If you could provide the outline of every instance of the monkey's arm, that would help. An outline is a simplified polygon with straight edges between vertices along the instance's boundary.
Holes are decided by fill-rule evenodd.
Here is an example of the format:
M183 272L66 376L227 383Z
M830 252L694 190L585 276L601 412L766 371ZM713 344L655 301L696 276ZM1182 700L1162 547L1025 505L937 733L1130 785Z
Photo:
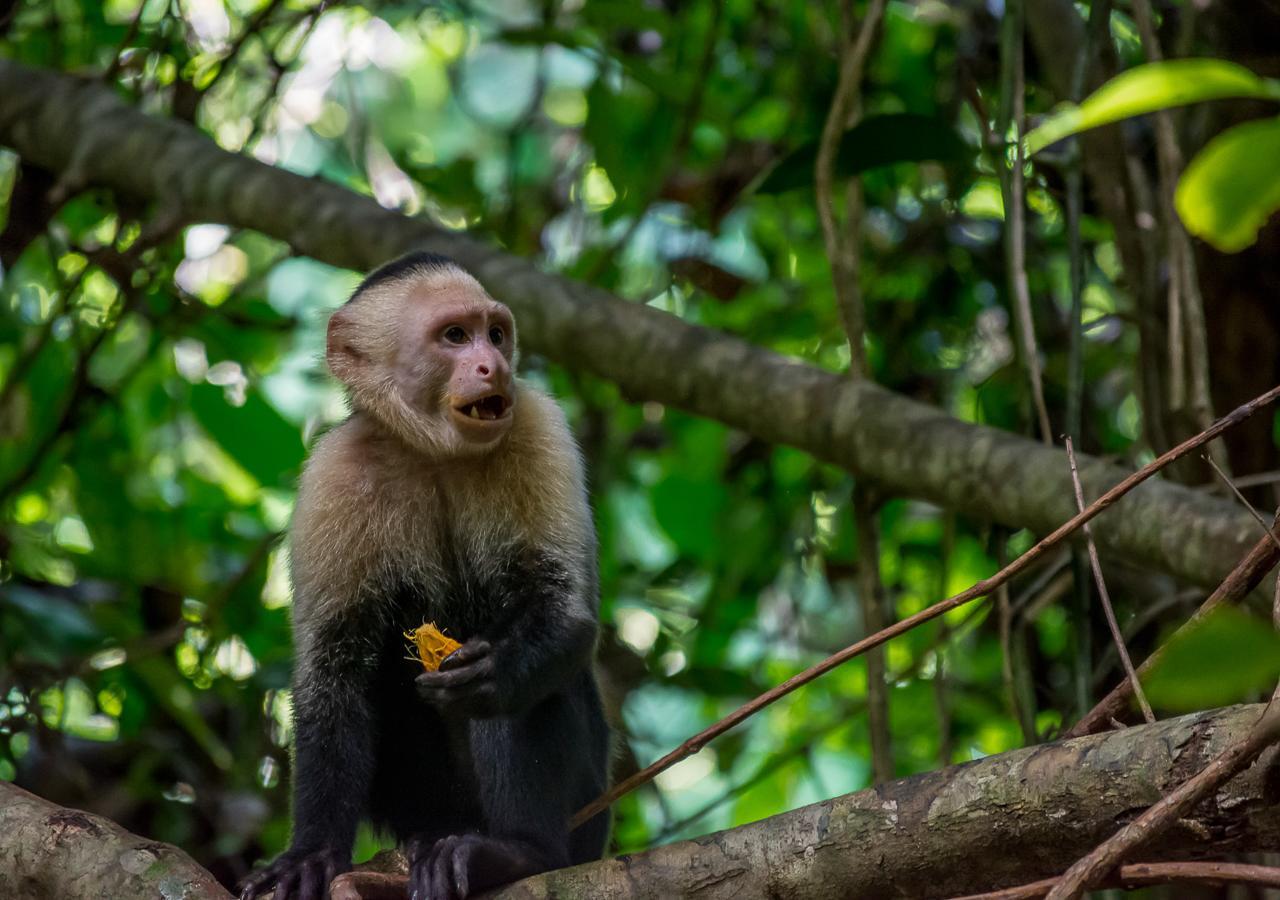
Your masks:
M304 849L334 848L349 852L367 797L374 767L373 720L369 694L377 654L367 626L347 617L318 625L316 632L300 642L293 695L295 740L294 823L293 846Z
M547 552L531 551L509 569L501 588L505 613L490 629L468 642L443 662L439 671L418 676L417 687L424 699L448 713L481 717L520 714L565 686L592 661L598 629L594 598L594 574L589 561L570 561Z
M309 606L302 602L295 626L295 666L292 697L294 742L293 785L293 835L289 849L246 883L242 897L254 898L274 885L279 895L319 900L335 876L351 868L351 851L358 822L364 810L374 766L373 725L368 693L373 667L373 654L365 631L357 623L340 620L314 622L308 620Z

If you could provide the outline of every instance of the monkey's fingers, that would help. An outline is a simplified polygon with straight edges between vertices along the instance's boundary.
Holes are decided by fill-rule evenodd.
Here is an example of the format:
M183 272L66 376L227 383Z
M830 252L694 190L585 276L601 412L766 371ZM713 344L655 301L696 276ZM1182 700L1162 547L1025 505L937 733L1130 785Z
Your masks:
M411 864L410 879L410 900L436 900L432 892L431 879L435 858L443 842L442 840L437 840Z
M470 895L469 884L469 869L472 863L474 846L469 838L465 837L460 839L459 843L453 848L451 856L453 880L453 885L460 900L464 900Z
M456 688L473 681L492 678L495 670L492 659L486 656L464 666L459 666L446 670L442 668L435 672L424 672L414 679L420 691L423 690Z
M329 880L325 878L326 863L323 859L312 857L304 862L301 867L299 888L297 900L323 900L327 897Z
M240 900L254 900L269 891L278 879L278 874L273 866L247 877L241 884Z
M480 640L474 640L468 642L445 658L440 664L439 671L446 671L461 667L489 655L492 649L491 645L488 641Z
M295 868L289 868L281 875L276 883L273 900L289 900L294 897L293 890L298 883L299 879L299 871Z
M431 900L459 900L466 896L459 891L456 881L456 872L454 867L455 851L460 848L464 839L457 836L451 836L440 840L432 862L431 883Z

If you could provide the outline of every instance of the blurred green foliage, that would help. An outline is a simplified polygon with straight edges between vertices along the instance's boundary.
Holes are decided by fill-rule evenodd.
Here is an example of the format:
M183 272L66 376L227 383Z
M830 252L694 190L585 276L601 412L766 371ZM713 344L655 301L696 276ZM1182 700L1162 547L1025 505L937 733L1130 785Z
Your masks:
M229 881L287 842L289 603L284 535L305 445L345 411L321 364L324 320L361 276L331 269L258 234L197 222L175 231L154 211L93 190L76 193L7 258L0 296L0 547L0 774L57 801L98 810L153 838L179 843ZM24 0L7 23L0 54L111 80L147 111L190 120L224 147L376 197L384 205L478 233L550 268L836 372L849 363L806 171L836 78L836 10L804 0L649 2L335 2L236 0ZM798 452L653 403L631 403L612 386L526 353L523 373L563 399L588 460L602 553L603 670L617 705L622 768L645 764L751 697L860 636L849 475ZM1000 244L1003 213L986 117L995 107L997 24L983 3L891 2L863 95L870 145L846 140L841 165L865 175L864 280L873 371L879 382L969 420L1029 434L1029 398L1015 357ZM776 705L618 804L614 846L622 851L733 825L864 786L869 776L865 665L855 661ZM894 762L902 775L1013 748L1027 740L1005 697L999 629L986 604L913 632L888 647ZM1085 215L1084 449L1130 459L1141 455L1132 301L1121 291L1114 235L1106 221ZM893 617L906 615L989 574L1030 539L911 500L889 499L878 512L883 576ZM1013 587L1010 654L1035 739L1072 716L1069 663L1074 631L1063 604L1042 600L1068 576L1059 557ZM1061 410L1067 391L1068 254L1060 172L1050 163L1029 171L1029 270L1052 409ZM1112 587L1136 645L1146 648L1195 603L1184 595L1157 617L1142 614L1170 585ZM32 220L21 193L40 176L0 155L0 196L10 235ZM1113 34L1124 59L1134 58L1131 24L1117 16ZM1097 687L1108 687L1119 670L1099 649ZM1202 699L1227 703L1258 687L1251 681ZM1049 94L1033 77L1028 103L1045 113ZM362 834L362 857L379 842Z
M1175 196L1177 212L1187 230L1226 252L1237 252L1252 244L1264 223L1280 206L1280 174L1275 161L1280 158L1280 119L1255 121L1232 128L1215 137L1204 150L1192 159L1178 181ZM1185 59L1145 64L1119 74L1077 105L1066 104L1026 136L1027 149L1032 154L1070 135L1135 116L1199 102L1229 98L1244 98L1280 102L1280 80L1261 78L1240 65L1219 59Z

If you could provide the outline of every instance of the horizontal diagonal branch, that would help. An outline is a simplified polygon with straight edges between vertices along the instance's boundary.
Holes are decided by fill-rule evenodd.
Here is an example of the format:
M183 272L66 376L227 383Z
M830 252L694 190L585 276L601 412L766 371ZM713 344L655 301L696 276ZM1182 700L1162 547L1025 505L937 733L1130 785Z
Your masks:
M231 896L212 875L177 847L139 837L104 817L57 805L0 780L0 893L8 900L34 900L51 897L73 900L107 897L180 897L189 900L230 900Z
M553 897L609 897L615 900L644 900L680 896L742 900L819 900L842 897L954 897L1058 874L1130 819L1134 811L1151 805L1253 729L1262 707L1253 705L1193 715L1093 736L1016 750L820 802L740 827L631 855L540 875L497 892L496 900L530 900ZM1184 821L1154 839L1142 852L1150 860L1280 849L1280 807L1270 798L1279 763L1274 748L1195 808Z
M1073 515L1072 492L1063 452L995 429L972 425L872 384L846 379L730 336L693 325L640 303L628 303L596 287L540 271L535 265L467 235L404 216L339 186L303 177L221 149L208 137L185 123L140 114L99 83L0 60L0 143L59 176L65 187L98 186L173 209L190 221L219 222L252 229L289 243L300 253L335 266L364 270L413 247L454 256L517 313L527 347L559 363L613 381L630 399L659 401L734 426L770 442L790 444L875 481L887 492L928 501L1016 528L1046 533ZM1249 517L1227 501L1168 483L1152 481L1098 523L1094 535L1103 549L1200 584L1215 585L1253 542ZM1082 456L1080 470L1086 490L1096 496L1128 473L1118 467Z

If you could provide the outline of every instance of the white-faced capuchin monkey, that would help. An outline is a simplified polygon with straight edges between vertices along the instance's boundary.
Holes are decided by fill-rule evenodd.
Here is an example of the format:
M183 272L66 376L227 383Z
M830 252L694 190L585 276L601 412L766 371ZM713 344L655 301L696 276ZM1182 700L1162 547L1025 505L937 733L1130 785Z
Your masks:
M418 252L372 272L328 322L327 364L348 390L353 415L318 442L302 476L291 535L295 660L293 682L293 834L291 848L245 883L242 898L258 898L274 887L277 900L323 900L333 877L349 869L357 823L364 818L395 836L409 857L412 900L455 900L535 873L602 857L607 839L607 813L570 832L568 817L606 788L610 740L591 666L598 630L596 540L578 451L556 402L513 377L517 343L513 315L450 259ZM411 657L405 633L429 621L463 644L432 673Z

